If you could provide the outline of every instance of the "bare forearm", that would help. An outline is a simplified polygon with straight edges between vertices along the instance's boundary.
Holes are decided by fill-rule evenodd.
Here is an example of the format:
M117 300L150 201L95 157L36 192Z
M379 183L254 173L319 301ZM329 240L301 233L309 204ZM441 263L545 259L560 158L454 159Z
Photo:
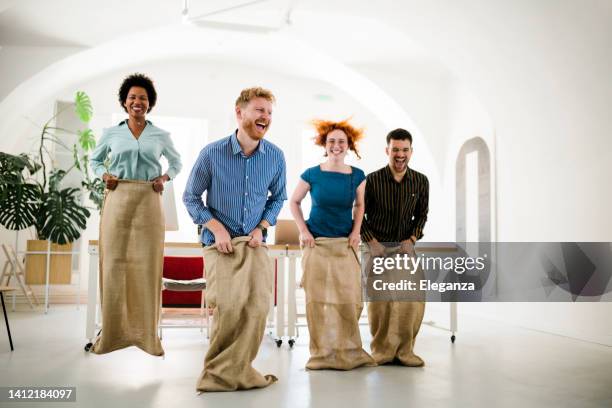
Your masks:
M290 204L290 210L299 230L300 231L304 231L308 230L307 226L305 222L303 214L300 203L294 202L292 201Z
M359 233L361 230L365 209L363 205L355 205L353 208L353 232L355 232Z

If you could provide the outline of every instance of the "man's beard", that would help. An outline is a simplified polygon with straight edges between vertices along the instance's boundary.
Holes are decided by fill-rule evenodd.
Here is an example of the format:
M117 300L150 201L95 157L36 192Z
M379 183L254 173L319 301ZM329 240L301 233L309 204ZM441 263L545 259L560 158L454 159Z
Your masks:
M252 139L257 141L263 139L267 130L267 126L263 133L260 133L255 124L255 121L249 121L242 125L247 135Z

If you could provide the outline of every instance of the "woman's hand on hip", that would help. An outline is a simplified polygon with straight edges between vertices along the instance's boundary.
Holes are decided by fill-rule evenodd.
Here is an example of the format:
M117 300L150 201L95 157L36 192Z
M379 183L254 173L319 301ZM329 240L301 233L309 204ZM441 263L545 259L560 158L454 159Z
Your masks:
M115 176L109 173L105 173L104 175L103 173L102 179L105 183L106 189L111 190L117 189L116 188L118 184L118 178Z
M164 189L164 183L168 181L169 180L169 176L165 175L154 178L152 181L153 183L153 190L156 192L161 193Z

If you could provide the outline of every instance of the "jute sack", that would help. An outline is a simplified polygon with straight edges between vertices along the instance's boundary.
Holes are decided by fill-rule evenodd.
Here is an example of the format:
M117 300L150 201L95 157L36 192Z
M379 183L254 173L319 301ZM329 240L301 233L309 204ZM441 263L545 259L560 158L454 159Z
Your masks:
M387 293L390 300L368 302L368 316L372 338L371 346L372 356L378 365L397 362L403 365L416 367L424 365L424 361L413 352L415 341L423 319L425 307L424 292L416 291L408 295L399 296L405 298L424 299L420 301L396 301L394 293ZM417 283L423 276L423 270L419 268L414 275L407 275L406 270L389 270L384 273L391 282L406 278ZM385 256L392 257L399 253L399 247L395 248L387 248ZM417 255L413 252L413 256Z
M120 180L115 190L106 192L100 223L99 242L99 276L102 311L102 331L92 348L92 352L102 354L130 346L136 346L148 353L157 356L165 354L157 333L160 308L160 298L163 263L163 253L165 222L161 202L161 195L153 190L151 182L126 180Z
M278 380L274 375L262 375L251 365L256 356L263 338L270 302L273 268L265 246L251 248L247 244L251 237L238 237L231 240L233 254L223 254L217 251L213 245L203 249L207 281L207 289L206 293L208 304L213 310L213 320L209 347L204 362L204 368L197 382L197 391L231 391L265 387Z
M349 246L347 238L316 238L314 248L304 247L302 262L303 276L301 286L305 289L306 299L306 314L310 338L310 358L306 365L307 369L330 369L347 370L366 365L371 366L375 365L374 360L363 348L359 330L358 322L362 309L360 267L357 255L353 248Z

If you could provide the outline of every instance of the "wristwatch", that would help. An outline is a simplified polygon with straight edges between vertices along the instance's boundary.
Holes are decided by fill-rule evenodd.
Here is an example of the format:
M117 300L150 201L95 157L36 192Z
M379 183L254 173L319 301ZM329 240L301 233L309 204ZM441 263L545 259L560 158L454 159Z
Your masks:
M256 228L261 230L263 234L266 234L267 233L267 229L264 225L260 223L260 224L257 225Z

